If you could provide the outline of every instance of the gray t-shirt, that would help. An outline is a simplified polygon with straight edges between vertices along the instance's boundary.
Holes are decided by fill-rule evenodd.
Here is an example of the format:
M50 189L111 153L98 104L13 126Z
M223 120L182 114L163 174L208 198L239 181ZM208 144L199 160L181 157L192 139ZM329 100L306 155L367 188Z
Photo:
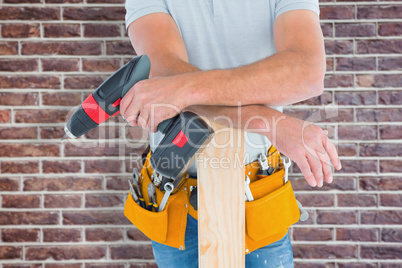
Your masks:
M126 0L126 27L139 18L148 14L159 12L167 13L171 15L178 27L185 44L189 59L189 63L202 70L234 68L255 62L276 53L273 34L273 27L275 19L281 14L288 11L300 9L311 10L319 14L319 7L318 0ZM245 142L246 162L254 161L260 153L266 153L271 143L266 137L255 133L245 132ZM158 132L150 136L152 150L162 140L162 134ZM196 175L196 168L195 163L189 170L190 175ZM280 111L282 107L273 107Z

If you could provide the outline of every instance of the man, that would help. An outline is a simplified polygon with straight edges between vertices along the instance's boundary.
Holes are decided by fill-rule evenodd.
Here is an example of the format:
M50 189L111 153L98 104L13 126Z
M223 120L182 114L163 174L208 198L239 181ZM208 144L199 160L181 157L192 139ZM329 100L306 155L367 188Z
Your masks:
M131 126L140 126L154 132L160 122L175 115L178 110L190 110L208 117L223 115L230 117L238 127L246 128L246 151L252 158L266 152L272 144L283 154L296 162L308 183L312 186L322 187L324 179L329 184L332 180L331 161L337 170L342 168L335 148L321 128L292 117L283 115L280 106L295 103L321 94L323 90L323 80L325 72L325 55L322 34L318 19L319 9L317 0L131 0L126 1L126 24L131 42L138 55L147 54L151 61L151 79L138 82L121 101L121 113ZM160 267L197 267L197 242L189 240L197 236L193 218L187 223L186 240L186 250L181 252L168 246L153 242L155 259ZM246 267L293 267L293 262L288 235L282 239L246 255ZM151 150L161 141L161 133L151 134ZM152 107L166 104L153 115ZM241 104L241 120L238 120L237 106ZM190 174L196 174L194 166L189 169ZM270 261L258 262L265 259L267 255ZM252 118L248 125L243 124ZM195 229L190 236L191 228Z

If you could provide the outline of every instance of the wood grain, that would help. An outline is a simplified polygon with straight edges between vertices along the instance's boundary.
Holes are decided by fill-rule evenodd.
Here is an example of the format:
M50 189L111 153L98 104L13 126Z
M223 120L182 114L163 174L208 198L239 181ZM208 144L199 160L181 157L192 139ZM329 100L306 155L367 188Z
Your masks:
M211 141L209 145L197 158L198 196L198 216L199 222L198 226L199 244L199 259L201 268L209 268L213 267L232 268L245 267L245 214L244 165L243 161L244 155L244 131L227 128L211 121L211 127L215 130L215 136Z

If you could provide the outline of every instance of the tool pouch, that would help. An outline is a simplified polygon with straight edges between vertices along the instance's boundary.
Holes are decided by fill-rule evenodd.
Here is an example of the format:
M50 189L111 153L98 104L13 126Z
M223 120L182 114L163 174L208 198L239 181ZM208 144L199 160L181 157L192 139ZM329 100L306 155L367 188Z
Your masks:
M184 247L184 237L187 219L188 208L184 205L188 199L186 191L178 191L177 193L170 196L163 211L157 212L147 210L138 205L129 194L125 204L124 214L139 230L152 240L164 244L177 248ZM144 167L141 171L140 179L141 183L141 190L147 205L149 201L149 198L147 188L149 183L152 183L150 178L153 171L150 165L149 160L150 152L146 160L145 159ZM157 188L156 189L156 199L158 206L161 203L164 193Z
M299 210L290 181L284 185L284 179L285 171L279 154L274 147L271 147L268 153L268 160L276 167L274 173L268 176L262 177L257 174L258 180L255 179L256 168L246 166L246 174L251 172L252 183L250 183L250 189L255 201L246 202L245 206L246 228L246 246L251 253L254 250L274 242L286 235L288 228L299 220L300 214Z

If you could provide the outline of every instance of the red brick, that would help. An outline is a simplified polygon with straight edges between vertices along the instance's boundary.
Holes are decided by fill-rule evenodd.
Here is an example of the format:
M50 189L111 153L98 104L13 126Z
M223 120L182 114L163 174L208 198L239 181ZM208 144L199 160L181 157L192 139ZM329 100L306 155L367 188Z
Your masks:
M392 263L389 262L385 263L380 263L380 267L383 268L400 268L400 262L398 263Z
M107 41L106 44L106 54L109 55L128 55L135 56L136 54L130 42L128 41Z
M372 140L377 139L377 127L375 126L360 126L362 125L356 126L344 126L340 125L339 127L338 125L338 138L344 140Z
M84 1L82 0L45 0L46 3L81 3Z
M390 39L392 40L362 40L356 41L357 50L356 50L358 54L372 54L376 53L381 54L398 53L402 53L402 40L394 40Z
M401 207L402 207L402 195L396 194L381 194L380 197L380 205L383 206Z
M331 263L327 262L320 263L302 262L297 261L294 263L294 267L297 268L335 268L335 263ZM331 1L329 0L324 0L327 1Z
M23 110L17 110L15 113L15 121L18 123L58 123L58 122L62 123L66 122L66 116L68 112L68 110L57 110L45 109L39 110L25 109Z
M370 109L357 109L356 112L357 121L360 122L397 122L402 121L402 109L394 108L372 108Z
M0 178L0 191L19 191L20 185L20 181L19 179L9 178Z
M106 76L97 76L82 75L78 76L66 76L64 80L64 88L69 89L96 89L99 85L103 83L103 81L108 77Z
M82 8L70 7L66 7L63 11L63 18L66 20L81 20L104 21L111 21L115 20L119 21L124 20L125 13L125 9L122 7L98 7L94 8L88 7Z
M317 223L320 224L334 224L338 225L349 224L357 224L357 211L317 211Z
M377 161L375 160L348 160L346 161L342 161L342 169L337 172L342 173L373 173L377 172Z
M400 228L382 228L381 235L381 241L388 242L396 242L401 243L402 241L402 229Z
M358 254L358 250L357 246L353 245L341 245L343 244L335 245L323 245L301 244L295 244L297 245L292 245L294 258L309 259L346 259L357 258Z
M5 76L0 76L0 88L6 89L19 88L32 89L36 88L53 89L60 89L60 80L58 76L49 76L43 75L39 76L25 75L27 76L15 75L9 75Z
M360 156L401 156L402 154L402 144L383 143L367 144L362 143L364 144L360 144Z
M339 194L337 195L338 201L338 206L341 207L356 207L356 206L360 207L364 207L377 206L377 199L376 195L372 194Z
M333 35L333 28L332 23L321 23L321 29L323 33L323 36L326 37L332 37Z
M64 127L41 127L40 130L40 135L42 139L60 139L64 136L65 132L64 131Z
M83 69L84 71L95 72L113 72L120 68L120 60L118 59L83 59L82 63L83 65Z
M7 243L8 242L39 242L39 235L40 229L2 229L1 232L2 241Z
M357 148L356 144L345 144L341 143L343 144L338 144L337 147L338 155L341 156L356 156L357 152Z
M55 195L44 195L44 207L47 208L80 208L81 206L82 195L64 195L59 194Z
M0 105L9 105L13 106L20 105L22 106L37 105L39 104L39 97L38 93L0 93Z
M43 267L48 268L82 268L82 267L81 263L66 263L62 264L58 263L44 263L45 266ZM52 2L55 1L59 1L57 0L51 0ZM45 1L49 2L49 0L47 0ZM72 0L70 1L75 1L73 0ZM67 1L69 0L66 0Z
M43 20L41 21L48 20L60 20L60 8L34 7L18 7L6 6L0 8L0 17L4 20Z
M392 126L380 126L380 138L383 139L402 139L402 126L394 125L390 125Z
M333 229L329 228L294 228L293 231L293 240L296 241L330 241L333 239L332 232L333 234Z
M360 19L384 19L388 18L393 19L393 18L397 19L400 18L400 14L402 13L402 7L397 5L393 6L358 6L357 9L357 18Z
M326 105L332 103L332 94L329 92L324 92L324 93L316 97L310 98L306 100L293 104L294 105ZM136 135L140 135L142 134L140 130L139 133ZM146 132L145 130L144 133ZM145 135L144 137L146 137Z
M98 211L100 210L92 211L88 210L84 211L63 211L63 225L89 225L93 224L112 225L131 225L131 222L124 216L123 209L119 210L115 209L111 211Z
M334 195L324 194L296 194L296 196L297 200L301 202L304 208L305 207L330 207L334 206Z
M5 260L18 259L22 259L22 247L6 246L0 246L0 260Z
M113 194L115 195L107 194L108 195L102 194L87 194L85 197L85 206L86 208L99 207L123 207L125 199L124 200L124 195L120 194L121 195Z
M347 87L352 87L353 85L353 75L343 74L333 74L329 75L326 75L324 81L324 87L327 88Z
M379 224L383 225L392 224L400 224L402 219L402 211L388 210L377 211L375 210L372 210L368 211L361 211L361 224Z
M353 23L351 24L343 23L341 24L336 24L335 27L335 36L340 37L358 37L375 36L376 31L375 30L375 24L369 23L363 24L365 23Z
M129 240L140 241L150 241L150 239L139 230L135 228L127 230L127 237Z
M378 245L372 246L362 245L360 251L361 258L366 259L398 259L398 260L402 258L402 253L401 246L390 246Z
M378 241L379 234L379 230L376 228L337 228L336 231L336 240L341 241L362 241L366 242L373 241L373 242Z
M400 190L402 187L402 180L398 177L361 177L359 182L360 188L361 190L370 191L376 191L387 190L385 191Z
M5 3L39 3L42 1L38 0L4 0Z
M78 59L41 59L42 63L42 67L43 71L56 71L65 72L78 71L78 67L79 61Z
M37 128L35 127L10 127L6 128L0 128L0 135L1 139L36 139L37 137Z
M40 196L36 195L3 195L2 200L2 207L5 208L40 208Z
M337 58L336 63L336 70L341 71L365 71L376 70L376 59L374 58L358 58L355 57L351 58Z
M127 190L127 184L128 186L127 178L126 176L118 177L112 176L114 177L106 177L106 189L109 190Z
M126 259L153 259L152 246L149 244L141 244L139 245L129 245L115 246L111 246L110 249L111 259L115 260Z
M354 6L347 6L340 5L336 6L324 6L320 7L320 19L324 20L329 19L333 20L342 19L353 19L355 10Z
M18 54L18 43L16 42L0 42L0 54L3 55L14 55Z
M353 114L353 110L345 108L339 109L323 108L317 109L305 108L301 109L287 108L283 108L284 114L304 120L313 121L308 119L314 118L313 123L326 122L354 122Z
M59 156L60 154L60 150L58 145L46 144L0 144L0 156L4 157L8 157L31 156Z
M0 123L5 123L10 122L10 110L0 110Z
M84 162L85 166L85 172L88 173L121 173L122 171L122 162L118 160L89 160Z
M37 161L0 161L1 165L1 172L2 174L13 173L24 173L26 174L31 173L29 174L35 173L39 173L39 162Z
M85 24L84 27L84 36L87 37L120 37L121 35L120 29L120 25L118 24Z
M369 75L358 75L357 78L357 85L361 87L380 87L378 88L387 87L400 87L402 84L402 80L398 75L390 74L371 74Z
M3 265L3 268L42 268L42 264L40 263L29 263L25 262L21 264L17 263L13 264Z
M375 105L376 103L376 92L370 91L366 91L368 92L337 92L335 95L335 101L340 105Z
M402 91L379 91L378 94L379 94L378 99L379 104L383 104L398 105L402 104Z
M103 125L98 127L86 133L85 136L88 139L115 139L120 137L120 135L121 129L119 125L113 124L107 124L110 122L107 122Z
M398 22L394 22L390 23L378 23L378 34L381 36L398 36L402 35L402 23Z
M94 142L89 143L83 143L78 146L75 144L65 144L64 152L66 157L67 156L118 156L125 155L129 156L135 154L141 154L145 148L141 146L136 147L138 148L129 147L124 144L104 143ZM91 165L90 163L87 165Z
M81 104L82 100L81 99L81 93L64 92L60 92L52 93L45 92L41 93L42 100L42 104L44 105L57 106L73 106Z
M92 241L90 242L99 241L109 241L107 242L114 241L118 241L123 239L123 237L121 229L113 228L95 228L93 229L86 229L85 233L86 241Z
M332 58L328 58L327 56L326 61L326 71L329 72L334 70L334 59Z
M74 260L88 260L101 259L105 257L106 253L106 247L102 246L89 246L85 245L79 246L76 245L72 246L61 246L26 246L26 251L25 255L27 260Z
M38 70L38 64L36 59L19 59L7 58L5 59L0 59L0 71L11 72L36 71Z
M402 172L402 160L380 160L380 172L384 173L389 172Z
M2 37L7 38L23 38L36 37L40 37L40 29L39 24L3 24L1 28L1 33Z
M126 171L127 173L131 173L133 172L133 168L137 168L137 170L141 170L143 166L143 160L142 162L141 158L137 158L142 156L139 153L137 157L136 155L137 154L132 154L131 156L130 154L130 160L126 161L125 160L126 167Z
M401 70L402 68L402 57L384 57L378 59L378 69L381 70Z
M79 161L68 161L64 160L62 161L42 161L42 169L44 173L76 173L81 171L81 162Z
M101 55L101 42L75 42L71 41L57 42L53 42L47 41L49 42L23 42L22 44L21 53L24 55Z
M58 177L46 178L34 177L32 178L28 178L24 179L24 191L75 191L102 190L102 183L103 179L99 177Z
M43 24L44 33L44 37L80 37L80 25L78 24Z
M50 228L44 228L43 231L43 241L46 242L82 242L81 233L81 229L70 229Z
M28 212L0 211L0 225L52 225L59 224L59 212Z
M323 191L334 190L334 189L342 191L351 191L356 190L356 178L351 177L347 176L349 177L334 177L333 182L329 184L324 183L323 187L320 188L320 191ZM312 188L305 180L303 176L302 178L292 178L292 186L295 191L316 191L316 188Z

